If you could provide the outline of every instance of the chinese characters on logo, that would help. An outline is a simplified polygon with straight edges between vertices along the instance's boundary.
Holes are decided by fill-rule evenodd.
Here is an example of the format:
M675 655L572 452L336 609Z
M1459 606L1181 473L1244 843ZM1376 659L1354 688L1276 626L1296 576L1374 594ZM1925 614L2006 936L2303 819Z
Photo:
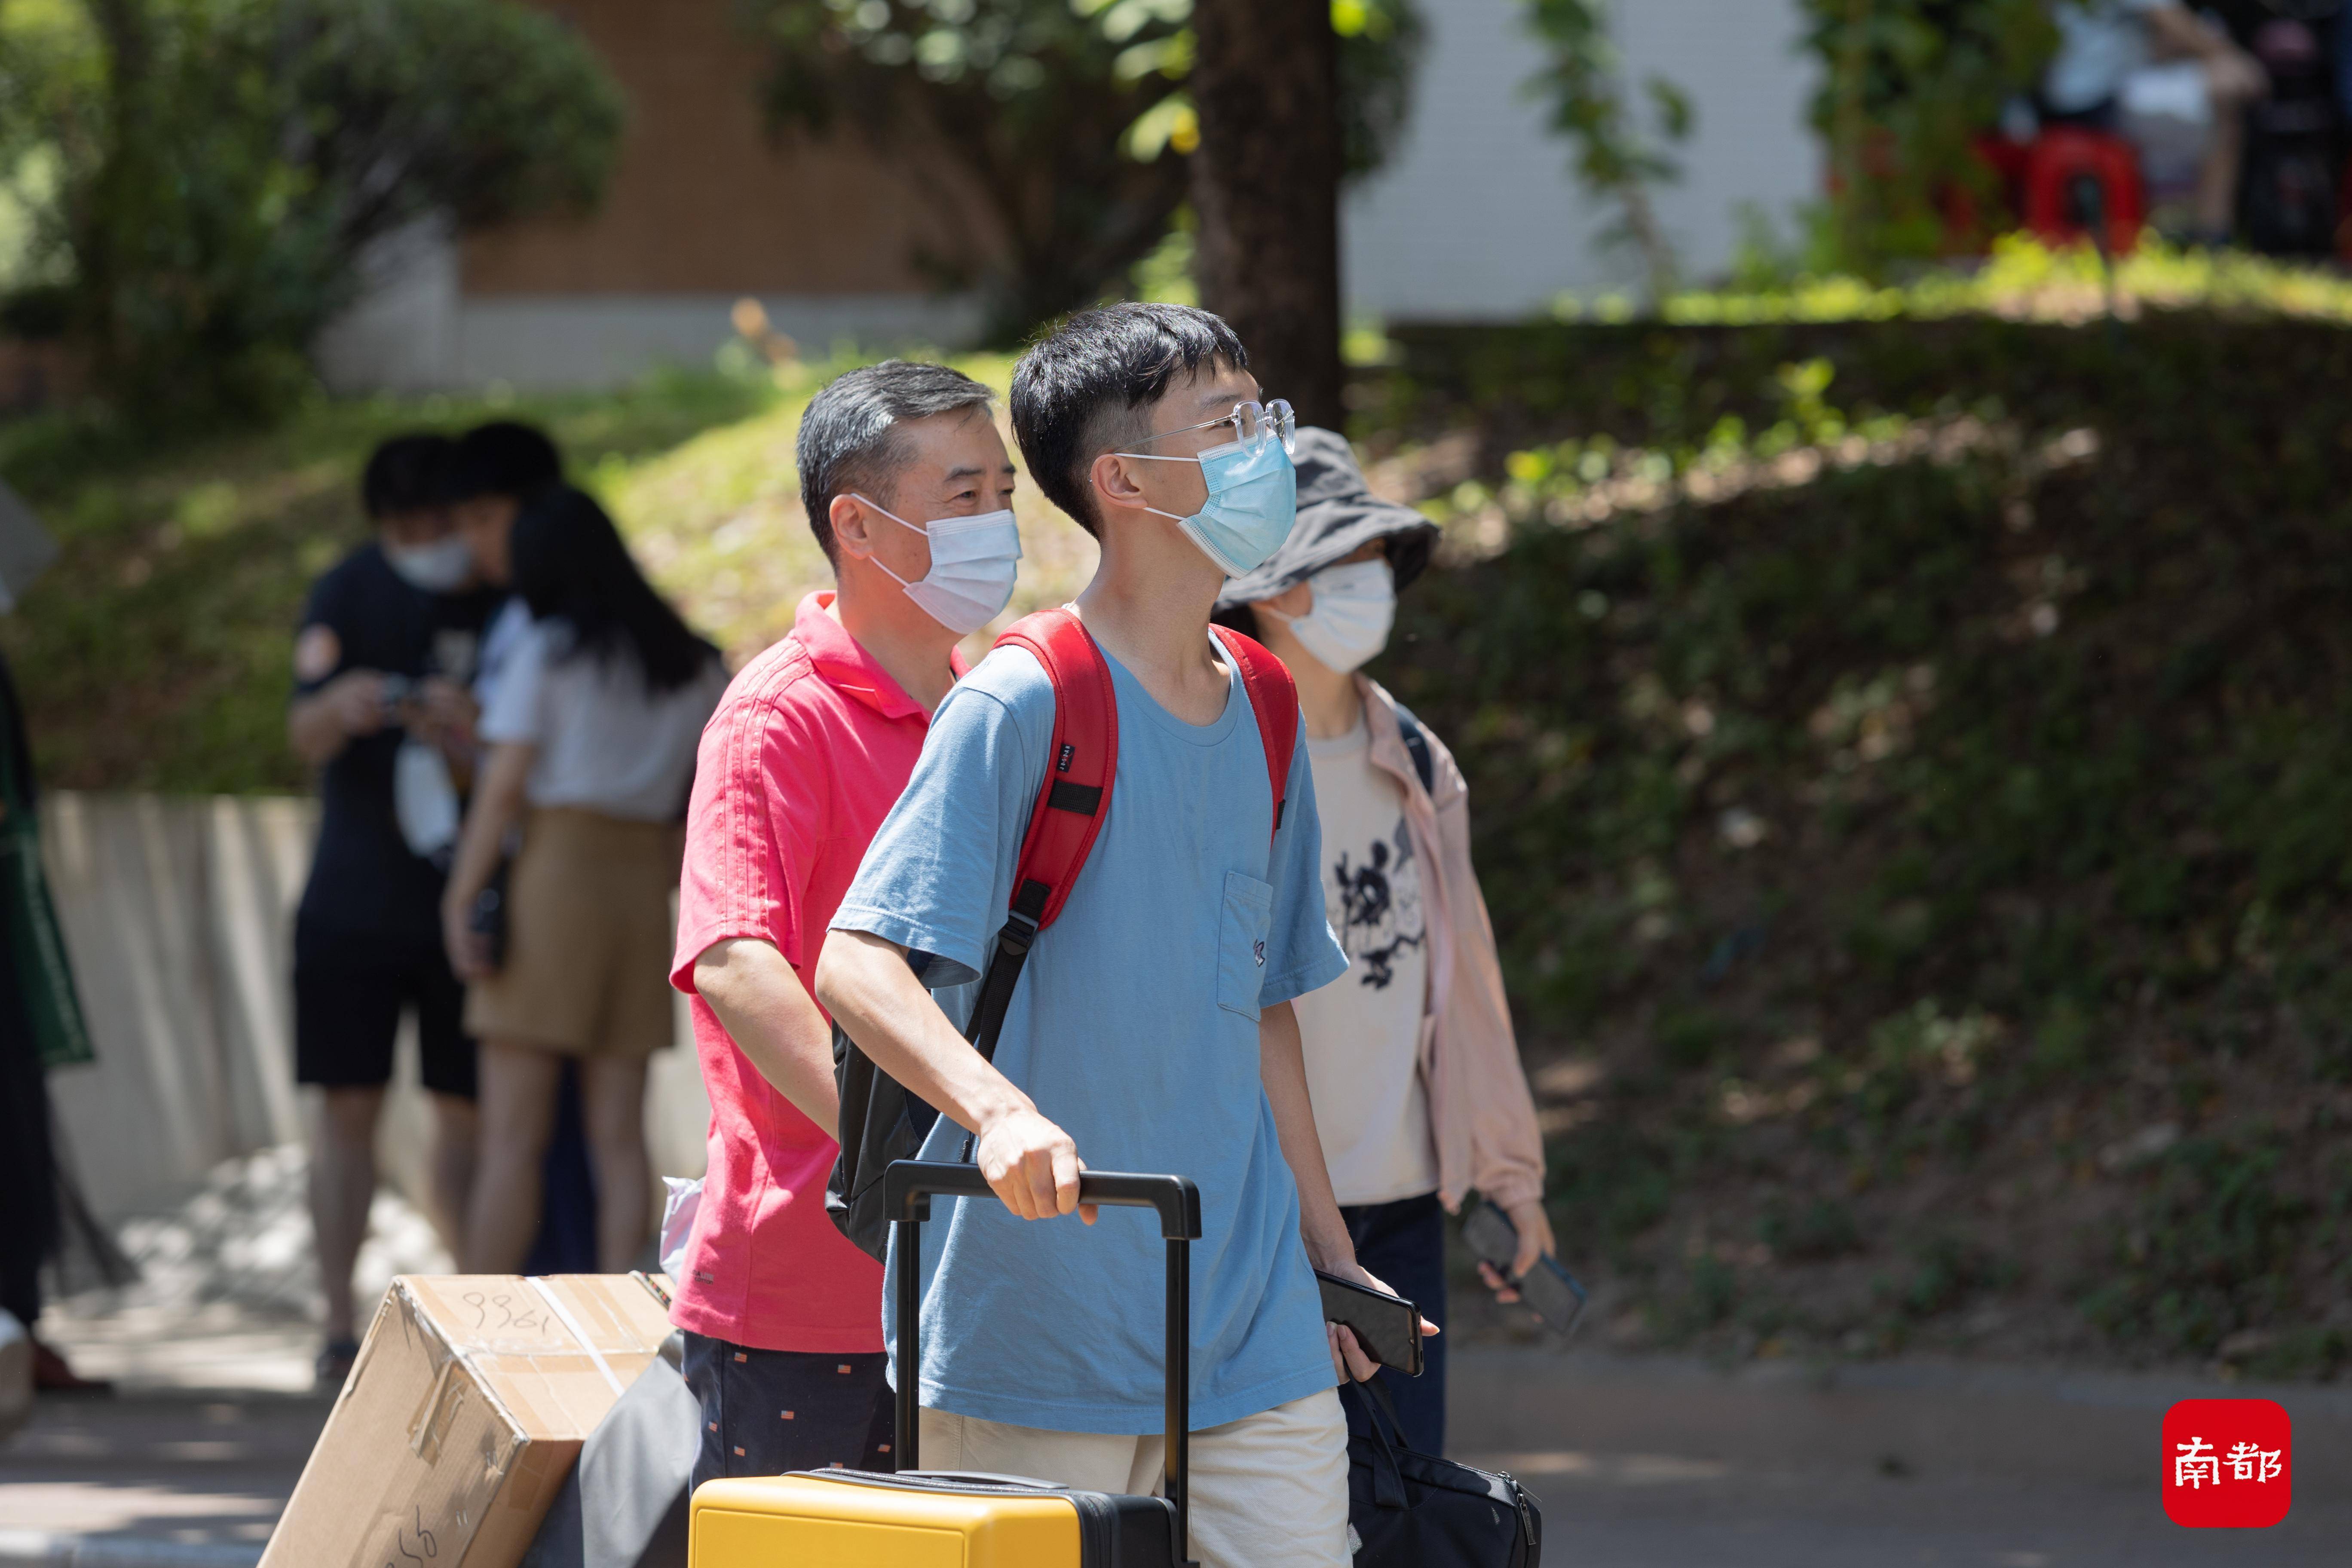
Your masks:
M2285 1518L2292 1502L2292 1425L2285 1410L2273 1401L2260 1399L2184 1400L2172 1406L2163 1421L2163 1503L2167 1514L2175 1523L2192 1528L2263 1528Z

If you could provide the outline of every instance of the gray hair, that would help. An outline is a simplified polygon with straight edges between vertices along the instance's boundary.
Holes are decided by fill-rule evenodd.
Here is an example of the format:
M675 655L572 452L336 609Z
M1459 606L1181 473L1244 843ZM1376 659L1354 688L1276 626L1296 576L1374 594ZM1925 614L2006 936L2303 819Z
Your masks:
M846 490L887 489L908 457L893 432L901 422L993 404L993 395L986 386L948 365L894 360L850 371L825 385L810 404L799 426L795 449L801 492L812 531L829 560L839 564L829 513L831 500Z

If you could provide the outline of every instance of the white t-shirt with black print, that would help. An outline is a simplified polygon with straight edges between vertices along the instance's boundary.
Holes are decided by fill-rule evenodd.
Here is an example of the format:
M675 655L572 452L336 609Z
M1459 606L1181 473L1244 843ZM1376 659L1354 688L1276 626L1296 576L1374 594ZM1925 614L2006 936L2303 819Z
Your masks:
M1344 975L1295 1002L1318 1128L1338 1201L1346 1205L1384 1203L1434 1192L1439 1179L1426 1089L1419 1067L1419 1038L1427 999L1428 952L1420 873L1405 816L1402 785L1370 763L1369 731L1361 719L1349 736L1307 742L1322 836L1322 873L1327 915L1350 962Z

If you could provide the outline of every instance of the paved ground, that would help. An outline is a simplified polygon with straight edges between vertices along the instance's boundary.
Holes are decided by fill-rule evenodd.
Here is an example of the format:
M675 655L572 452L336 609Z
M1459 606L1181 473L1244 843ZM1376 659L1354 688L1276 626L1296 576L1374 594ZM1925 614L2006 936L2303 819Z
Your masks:
M1544 1504L1549 1563L1633 1568L2315 1568L2352 1560L2352 1394L2329 1389L2282 1391L2297 1421L2297 1502L2284 1526L2254 1533L2183 1531L2164 1520L2156 1499L2157 1420L2173 1397L2221 1391L2190 1380L1906 1363L1823 1373L1755 1367L1729 1376L1687 1363L1468 1350L1459 1353L1454 1420L1457 1451L1525 1479ZM223 1320L161 1338L103 1321L74 1329L84 1359L139 1383L117 1399L46 1403L30 1427L0 1453L0 1564L100 1563L129 1568L227 1568L256 1557L329 1407L322 1398L256 1391L298 1384L311 1345L301 1331ZM231 1370L248 1381L243 1392L174 1386Z
M1615 1568L2342 1568L2352 1554L2352 1507L2299 1503L2284 1525L2260 1532L2185 1531L2163 1519L2153 1485L2131 1489L1958 1477L1888 1479L1867 1472L1749 1470L1727 1466L1696 1474L1686 1463L1630 1456L1549 1455L1560 1470L1525 1477L1545 1508L1547 1563Z
M247 1544L257 1556L327 1415L329 1400L306 1396L165 1391L100 1399L45 1401L32 1425L0 1454L0 1525L12 1529L197 1543Z

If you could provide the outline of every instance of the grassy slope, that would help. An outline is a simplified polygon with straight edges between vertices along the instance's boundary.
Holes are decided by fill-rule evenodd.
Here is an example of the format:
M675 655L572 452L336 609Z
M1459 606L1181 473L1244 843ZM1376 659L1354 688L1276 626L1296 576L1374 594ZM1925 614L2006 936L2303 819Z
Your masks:
M58 536L61 557L0 632L24 691L44 780L63 787L222 791L303 788L306 778L283 744L282 714L293 632L308 582L366 535L354 485L368 449L386 434L419 426L453 429L494 415L543 420L570 454L576 472L606 500L658 580L738 663L785 629L800 594L830 579L799 510L791 447L800 413L826 367L794 368L776 380L667 375L612 395L320 403L269 433L155 451L133 449L41 423L0 429L0 468ZM1041 516L1026 531L1031 562L1016 612L1067 590L1091 569L1092 543L1067 523ZM1002 389L1010 362L986 356L961 363Z
M2352 331L2183 316L2118 332L1982 321L1727 331L1606 327L1411 335L1380 419L1395 447L1380 474L1447 519L1453 564L1413 595L1383 674L1463 752L1495 920L1547 1096L1563 1236L1618 1289L1611 1330L1624 1339L1773 1354L1938 1346L2229 1359L2266 1373L2332 1371L2352 1334L2352 757L2346 754L2352 509L2341 485Z

